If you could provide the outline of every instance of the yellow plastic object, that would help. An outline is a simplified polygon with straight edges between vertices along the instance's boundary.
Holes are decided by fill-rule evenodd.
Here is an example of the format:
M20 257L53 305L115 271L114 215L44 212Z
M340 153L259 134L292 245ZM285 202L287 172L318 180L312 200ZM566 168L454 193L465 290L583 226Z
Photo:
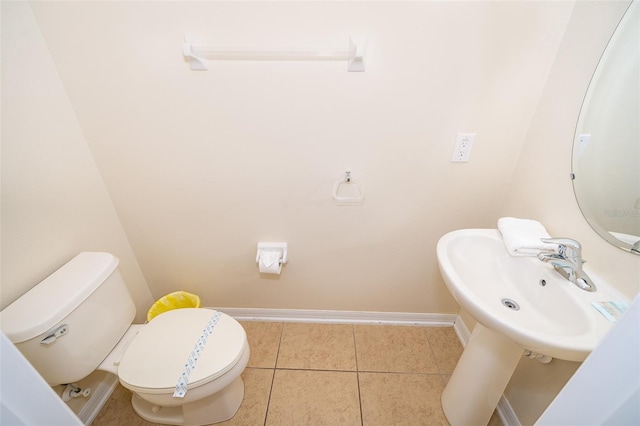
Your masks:
M147 323L155 317L167 311L175 309L186 308L200 308L201 304L199 296L183 291L177 291L166 295L157 300L150 308L147 313Z

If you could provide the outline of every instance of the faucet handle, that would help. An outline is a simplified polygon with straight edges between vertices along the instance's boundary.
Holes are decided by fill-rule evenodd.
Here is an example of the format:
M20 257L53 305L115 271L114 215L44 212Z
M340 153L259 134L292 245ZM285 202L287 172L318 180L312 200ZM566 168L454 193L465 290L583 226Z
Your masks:
M541 238L541 242L561 245L572 249L578 253L581 249L581 244L577 241L573 239L569 238L561 237L556 238Z
M545 243L558 244L558 251L563 257L567 257L576 259L580 259L581 262L583 262L581 258L581 244L577 241L573 239L564 237L559 237L557 238L541 238L541 241ZM567 249L570 251L567 254Z

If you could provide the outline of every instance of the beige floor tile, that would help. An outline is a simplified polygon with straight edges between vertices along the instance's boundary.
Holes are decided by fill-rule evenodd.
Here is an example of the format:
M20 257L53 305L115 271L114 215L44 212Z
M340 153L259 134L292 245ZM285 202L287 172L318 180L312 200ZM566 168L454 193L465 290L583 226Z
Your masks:
M355 333L358 367L358 371L430 373L437 373L438 369L423 327L372 325L355 325Z
M283 324L278 322L270 322L242 321L241 323L246 332L250 349L250 359L247 366L261 368L274 368L275 366L282 332Z
M463 348L453 328L451 327L425 327L424 329L431 347L433 351L440 373L445 374L450 374L452 373L461 354L462 354Z
M358 391L357 373L340 371L279 370L276 369L266 422L266 426L294 426L311 425L315 426L326 425L332 426L337 425L344 426L361 425Z
M321 324L285 323L276 368L305 369L335 370L356 371L355 351L352 325L336 324Z
M92 423L92 426L113 426L117 425L138 426L151 426L156 424L145 421L135 413L131 404L132 392L120 385L118 385L105 405L98 414Z
M218 423L215 425L235 425L239 426L256 425L263 425L269 400L274 371L271 369L264 369L246 368L242 376L245 386L245 394L241 405L238 411L233 418L225 422Z
M359 373L360 392L361 396L363 424L369 426L405 425L410 426L449 425L441 407L440 398L443 387L440 375L385 373Z
M443 383L444 386L446 386L451 376L451 374L442 374L441 376Z

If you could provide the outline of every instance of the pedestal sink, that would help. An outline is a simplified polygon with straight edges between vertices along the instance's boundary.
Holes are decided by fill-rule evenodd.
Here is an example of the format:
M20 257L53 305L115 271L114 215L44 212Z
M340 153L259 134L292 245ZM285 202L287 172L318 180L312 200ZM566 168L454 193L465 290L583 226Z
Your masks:
M588 292L580 289L558 274L551 266L540 261L535 257L513 257L508 254L500 233L495 229L467 229L449 232L438 241L437 256L442 277L454 298L477 322L463 353L442 395L442 403L446 416L452 425L476 425L487 424L524 351L571 361L584 361L613 323L592 306L591 302L628 301L615 290L589 271L597 286L597 292Z

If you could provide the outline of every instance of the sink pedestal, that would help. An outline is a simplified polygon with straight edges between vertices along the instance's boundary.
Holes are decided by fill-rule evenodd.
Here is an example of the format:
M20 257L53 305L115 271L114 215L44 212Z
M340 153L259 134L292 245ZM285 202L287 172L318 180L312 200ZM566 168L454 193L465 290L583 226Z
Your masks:
M509 339L477 323L465 348L442 394L442 406L445 414L452 426L475 425L487 425L517 365L523 354L524 350Z

